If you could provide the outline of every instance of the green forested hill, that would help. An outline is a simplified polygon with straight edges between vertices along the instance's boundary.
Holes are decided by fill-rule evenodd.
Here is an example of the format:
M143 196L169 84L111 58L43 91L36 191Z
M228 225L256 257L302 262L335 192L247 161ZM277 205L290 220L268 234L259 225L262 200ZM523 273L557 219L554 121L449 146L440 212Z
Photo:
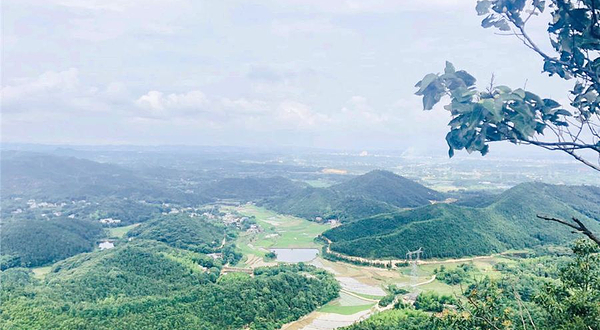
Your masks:
M433 200L443 199L443 195L417 183L390 172L377 170L351 179L345 182L326 188L315 188L309 187L298 191L288 196L284 196L268 199L264 202L267 207L280 212L310 219L317 217L351 220L379 214L393 212L403 208L427 205Z
M562 243L572 240L577 236L563 226L537 219L535 215L540 213L565 218L576 216L588 223L591 229L598 231L600 226L599 220L585 216L596 214L600 209L600 204L584 203L584 201L598 199L597 190L586 187L564 187L535 183L519 185L499 195L493 203L483 208L474 208L443 204L432 205L388 215L381 215L357 221L326 231L323 235L333 241L331 248L336 251L350 255L373 258L404 258L407 251L423 247L426 257L459 257L469 255L480 255L533 246L546 243ZM569 191L578 197L570 199L556 191Z
M210 268L214 266L212 258L183 250L170 248L163 244L153 241L138 240L112 249L85 254L81 254L58 263L54 265L52 271L47 277L46 285L54 289L51 293L58 299L65 299L72 302L104 300L108 297L124 296L131 297L141 296L164 295L174 291L184 290L192 286L207 283L217 270L206 273L202 272L198 265Z
M349 197L338 191L330 189L308 187L289 196L280 197L269 199L265 202L265 206L285 214L290 214L312 220L317 217L321 217L327 219L332 218L344 220L360 218L378 214L392 212L398 209L386 203L360 197Z
M426 187L418 183L388 171L379 170L375 170L345 182L331 187L332 189L341 193L346 196L361 197L387 203L393 206L403 208L420 206L429 204L431 201L444 199L442 194Z
M180 215L165 215L157 217L140 225L128 232L128 236L137 239L148 239L162 242L174 247L205 253L214 252L221 244L225 235L226 229L224 225L207 219L203 217L191 217L185 213Z
M85 220L61 218L47 220L41 219L23 219L0 222L0 240L2 244L1 258L3 259L2 268L18 266L34 267L58 261L82 252L86 252L92 250L97 239L103 232L99 223Z
M122 245L110 250L79 255L56 264L49 275L43 281L35 280L29 270L16 268L0 273L4 290L0 293L2 302L0 329L196 329L218 330L225 329L277 329L281 324L295 320L338 296L339 286L332 276L311 266L294 265L257 269L254 278L244 274L231 274L218 277L220 265L204 255L172 248L160 242L139 240Z

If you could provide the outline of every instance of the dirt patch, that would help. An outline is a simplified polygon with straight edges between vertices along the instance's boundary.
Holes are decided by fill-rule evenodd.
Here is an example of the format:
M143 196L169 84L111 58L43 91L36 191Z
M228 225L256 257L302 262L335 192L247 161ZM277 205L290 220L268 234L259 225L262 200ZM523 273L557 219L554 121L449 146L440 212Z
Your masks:
M314 312L299 320L285 325L280 329L285 330L331 330L350 325L369 316L373 312L371 310L364 311L349 315L345 315L329 313Z

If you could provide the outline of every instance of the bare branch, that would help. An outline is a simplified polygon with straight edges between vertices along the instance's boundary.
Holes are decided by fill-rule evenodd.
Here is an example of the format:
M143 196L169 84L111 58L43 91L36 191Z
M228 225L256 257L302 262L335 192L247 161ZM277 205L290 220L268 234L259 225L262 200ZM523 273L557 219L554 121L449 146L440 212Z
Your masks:
M575 224L556 218L539 215L536 216L539 218L548 221L556 222L564 225L569 227L573 229L577 232L579 232L585 235L593 241L600 246L600 239L592 232L577 218L573 217L572 220Z

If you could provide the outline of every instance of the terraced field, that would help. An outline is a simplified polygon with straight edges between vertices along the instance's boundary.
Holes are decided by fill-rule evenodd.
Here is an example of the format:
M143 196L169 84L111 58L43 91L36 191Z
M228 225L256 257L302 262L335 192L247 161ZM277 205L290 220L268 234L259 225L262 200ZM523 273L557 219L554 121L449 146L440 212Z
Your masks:
M263 258L270 248L321 248L314 240L320 234L331 227L328 225L320 224L296 217L284 215L259 207L250 205L244 205L234 209L239 213L246 216L254 216L258 224L262 231L258 233L245 232L240 234L237 243L243 254L247 256L247 260L251 260L253 256Z
M418 292L433 291L443 294L451 294L460 293L460 286L452 286L435 279L434 270L443 265L447 269L453 269L463 263L471 263L476 267L475 276L487 275L493 277L498 273L493 270L493 265L500 261L512 263L512 259L500 255L481 257L462 260L430 260L418 265L415 275L411 267L403 267L391 270L373 267L358 266L341 262L333 262L317 257L309 263L333 273L342 287L340 297L297 321L284 325L283 330L330 330L349 325L366 318L383 309L376 304L387 292L388 286L392 284L411 292L403 298L414 297ZM239 236L237 244L244 254L243 266L252 268L276 264L276 261L264 261L264 255L272 248L321 248L313 239L327 229L328 225L319 224L295 217L283 215L255 206L245 205L235 209L238 213L248 216L254 216L262 231L258 233L245 232Z

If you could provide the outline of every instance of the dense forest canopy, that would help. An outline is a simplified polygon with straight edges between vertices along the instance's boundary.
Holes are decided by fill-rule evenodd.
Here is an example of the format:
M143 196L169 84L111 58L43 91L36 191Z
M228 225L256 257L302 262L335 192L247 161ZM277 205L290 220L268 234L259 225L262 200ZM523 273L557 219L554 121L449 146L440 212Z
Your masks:
M102 236L103 230L99 223L86 220L60 218L51 220L37 219L23 219L12 221L4 221L0 223L0 239L2 243L2 250L0 256L0 269L18 266L33 267L49 264L83 252L90 252L95 246L96 240Z
M375 170L353 178L345 182L326 188L314 188L310 187L296 192L288 196L280 196L265 200L264 205L277 211L309 219L320 217L326 219L353 220L379 214L392 212L401 208L415 207L429 204L430 202L445 199L443 194L425 187L418 183L388 171Z
M349 223L325 232L323 235L333 241L331 250L355 256L374 258L388 258L403 259L406 252L423 247L426 257L457 257L473 255L482 255L544 244L562 244L573 240L576 236L562 229L559 224L551 224L535 217L541 211L565 217L577 216L591 228L600 229L600 220L597 216L600 204L587 202L598 200L600 191L592 186L568 187L548 185L539 183L530 183L517 186L497 196L494 202L482 208L465 207L448 204L437 204L392 214L377 216Z
M117 328L138 329L227 329L275 329L282 324L294 320L337 297L339 286L330 274L306 265L289 265L255 270L255 276L232 274L219 277L220 264L201 254L173 248L158 242L140 240L120 247L97 253L80 255L56 264L46 279L42 282L32 277L31 270L14 268L1 273L3 285L2 298L3 308L0 314L3 329L113 329Z

